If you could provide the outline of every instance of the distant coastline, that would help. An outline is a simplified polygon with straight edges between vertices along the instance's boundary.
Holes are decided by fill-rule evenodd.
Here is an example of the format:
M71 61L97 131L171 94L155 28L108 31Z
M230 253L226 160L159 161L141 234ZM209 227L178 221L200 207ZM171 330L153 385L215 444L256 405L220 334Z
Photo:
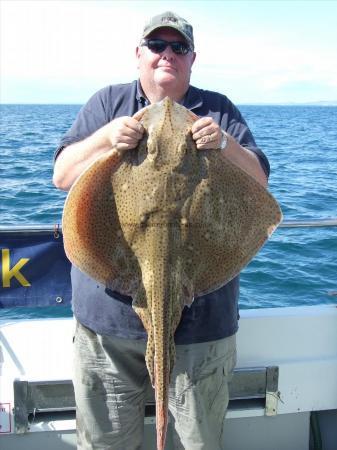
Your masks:
M258 103L252 102L249 103L241 102L236 103L239 105L256 106L333 106L333 107L337 106L337 100L335 101L327 101L305 102L286 102L282 103L282 102L274 103L260 102Z
M270 102L235 102L238 106L242 105L247 106L283 106L287 107L294 106L316 106L320 107L322 106L333 107L337 107L337 100L335 101L327 101L305 102L274 102L276 103ZM81 106L85 103L4 103L0 102L0 107L3 106L35 106Z

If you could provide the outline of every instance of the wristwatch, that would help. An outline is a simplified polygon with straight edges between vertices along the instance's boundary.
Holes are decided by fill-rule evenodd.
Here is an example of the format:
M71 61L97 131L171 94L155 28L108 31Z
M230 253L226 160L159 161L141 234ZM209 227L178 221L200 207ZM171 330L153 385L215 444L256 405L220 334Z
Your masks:
M222 130L221 131L222 135L220 144L220 148L221 150L225 150L227 146L228 142L228 137L226 133Z

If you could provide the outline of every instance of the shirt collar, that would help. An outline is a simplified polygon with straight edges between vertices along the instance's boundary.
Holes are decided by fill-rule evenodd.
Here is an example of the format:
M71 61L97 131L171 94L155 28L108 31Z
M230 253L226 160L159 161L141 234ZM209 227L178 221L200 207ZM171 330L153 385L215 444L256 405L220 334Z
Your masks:
M141 84L139 79L137 79L137 83L136 96L137 101L141 103L143 107L148 106L150 103L143 91Z
M190 85L188 90L185 96L182 104L189 110L193 110L202 106L203 102L203 101L200 90L199 89L195 87Z

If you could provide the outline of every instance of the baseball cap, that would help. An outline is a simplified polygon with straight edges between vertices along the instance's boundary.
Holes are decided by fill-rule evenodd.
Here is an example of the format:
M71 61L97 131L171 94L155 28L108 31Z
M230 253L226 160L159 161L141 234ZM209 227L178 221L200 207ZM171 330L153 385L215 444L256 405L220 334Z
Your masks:
M159 28L166 27L172 28L176 30L183 35L186 40L190 46L193 51L194 45L193 30L192 26L183 18L171 11L168 11L161 14L155 16L150 19L145 25L141 38L142 39L146 38L150 33Z

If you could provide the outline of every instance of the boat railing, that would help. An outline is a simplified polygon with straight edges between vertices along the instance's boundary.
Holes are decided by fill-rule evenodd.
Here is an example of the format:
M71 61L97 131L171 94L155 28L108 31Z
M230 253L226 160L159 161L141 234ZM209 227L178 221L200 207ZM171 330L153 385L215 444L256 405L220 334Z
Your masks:
M52 225L48 224L44 225L32 224L25 225L0 225L0 233L47 233L52 232L57 233L62 232L62 228L60 224L56 224ZM312 227L310 228L321 227L333 227L337 226L337 218L321 218L317 219L305 219L285 220L280 223L279 228L305 228Z
M50 306L60 305L67 306L71 304L70 262L65 255L62 239L62 224L47 225L35 224L25 224L21 225L0 225L0 242L2 250L0 255L2 266L0 260L0 272L2 272L2 288L0 294L0 308ZM337 218L325 218L323 219L285 220L281 223L280 228L333 227L337 226ZM328 291L328 296L336 296L336 289ZM49 296L41 294L47 291Z
M337 218L330 218L326 219L320 219L288 220L284 220L279 226L279 227L284 228L295 228L316 227L330 227L337 226Z
M75 398L72 380L53 380L33 381L16 379L13 383L14 393L15 427L15 432L20 434L29 432L31 423L40 421L46 413L55 420L61 417L75 418ZM279 366L267 366L265 367L256 367L236 368L229 386L229 410L236 410L244 408L258 408L264 410L266 416L273 416L277 414L277 405L279 398L278 388L279 374ZM154 392L152 388L147 389L145 415L145 424L155 423L155 403Z

